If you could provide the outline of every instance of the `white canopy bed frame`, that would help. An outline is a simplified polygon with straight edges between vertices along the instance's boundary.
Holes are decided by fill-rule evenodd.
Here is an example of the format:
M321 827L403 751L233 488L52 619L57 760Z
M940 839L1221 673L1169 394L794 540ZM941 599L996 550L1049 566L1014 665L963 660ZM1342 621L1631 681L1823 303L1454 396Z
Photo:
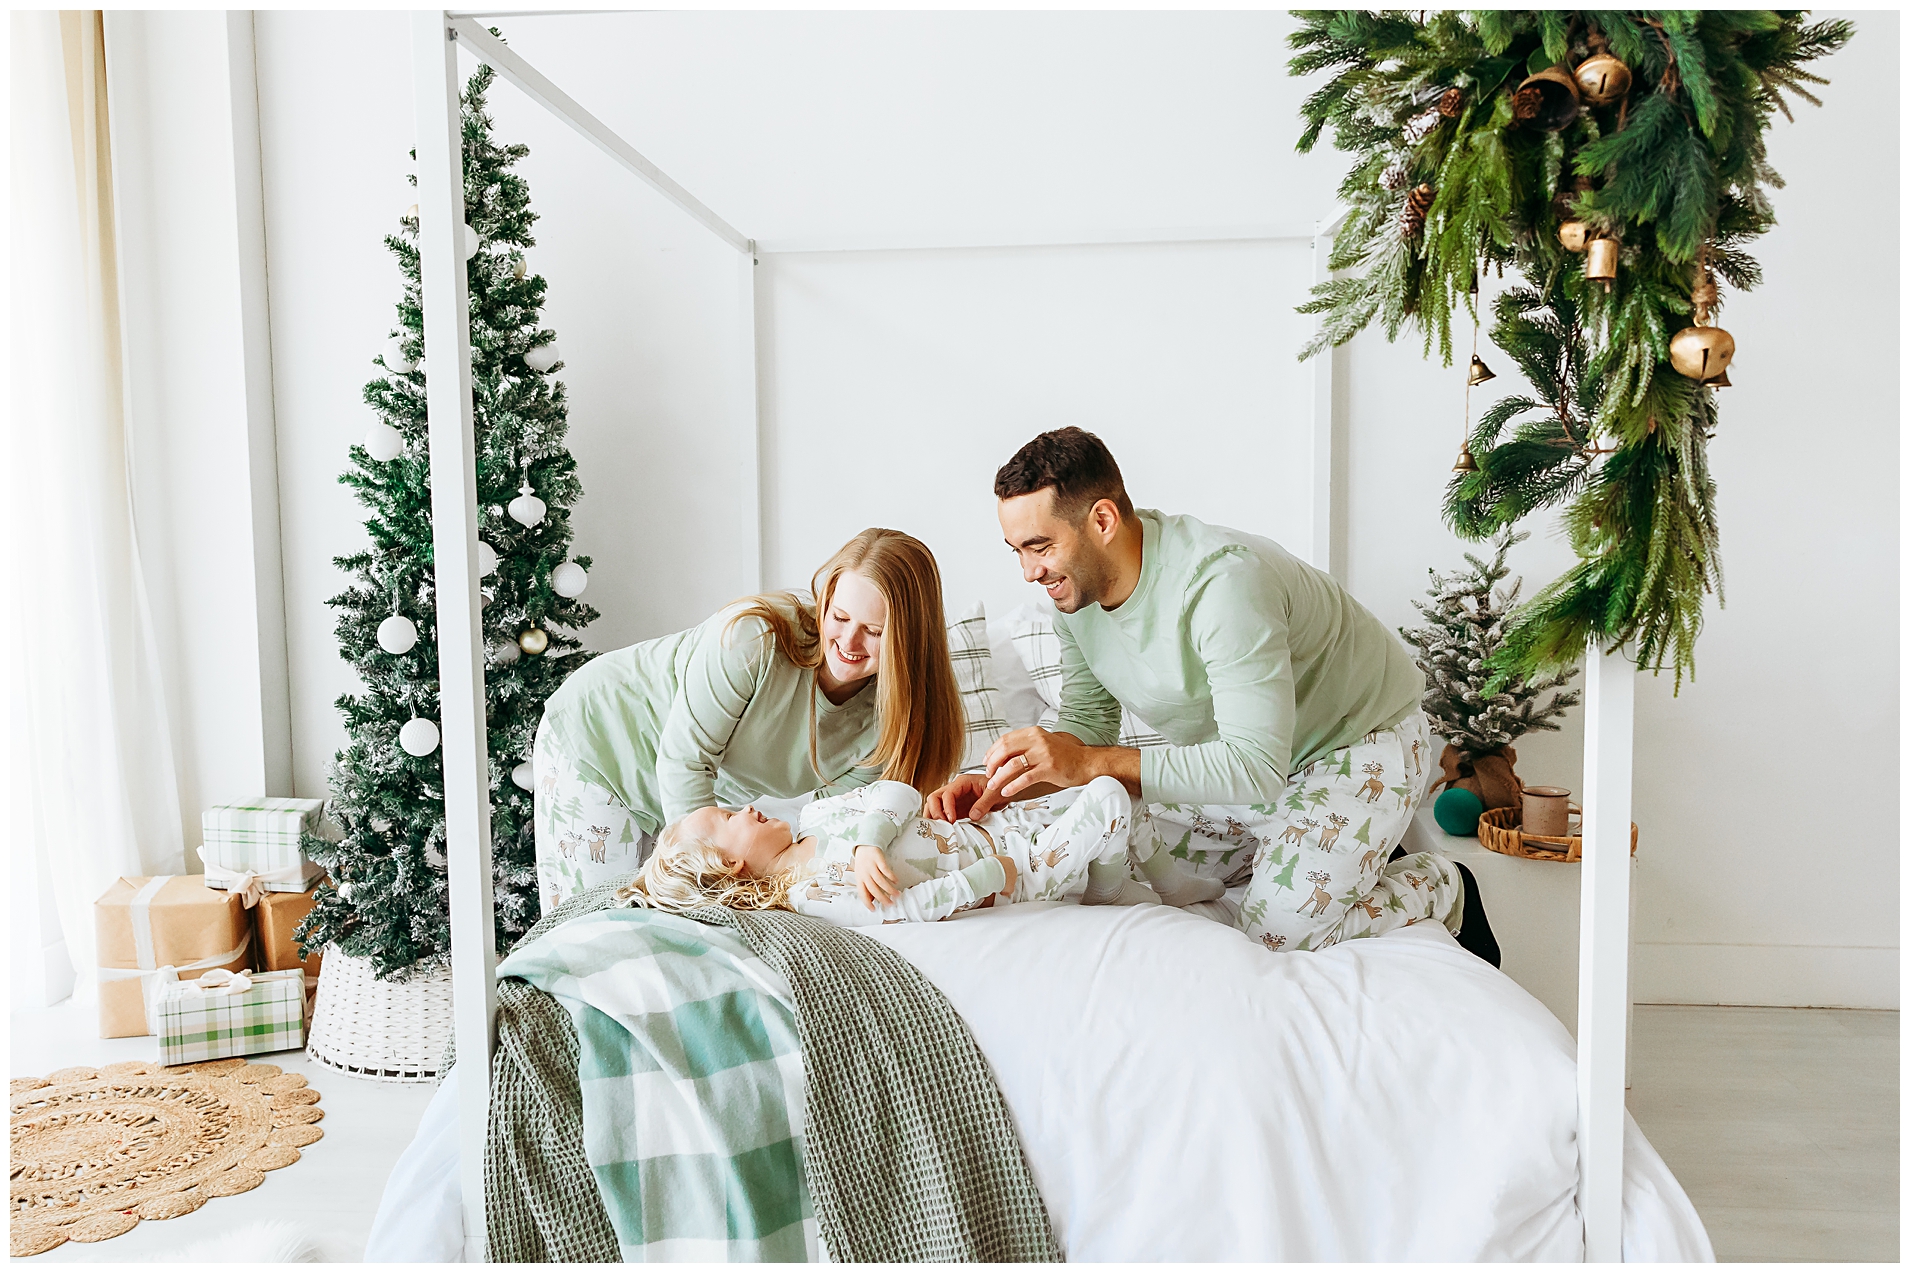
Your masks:
M758 297L754 267L770 251L851 251L996 246L922 243L760 244L730 225L489 32L477 12L422 11L414 19L420 250L426 347L435 351L427 397L439 651L441 730L448 844L455 1034L460 1057L490 1057L495 1043L496 998L491 849L477 545L478 525L467 288L462 232L465 221L460 136L460 44L736 250L738 299L744 335L738 362L750 418L739 422L755 475L761 410L756 391ZM1635 669L1626 653L1607 654L1594 647L1587 655L1585 778L1577 1043L1579 1200L1588 1262L1620 1260L1629 982L1631 774ZM1334 506L1334 395L1331 354L1316 363L1313 397L1313 563L1328 571L1340 564ZM490 1093L488 1065L466 1065L459 1077L459 1144L466 1231L479 1242L486 1231L483 1164ZM1316 274L1323 276L1336 219L1301 230L1264 229L1133 236L1125 242L1312 239ZM760 523L748 535L760 576ZM752 522L760 516L759 498L747 510Z

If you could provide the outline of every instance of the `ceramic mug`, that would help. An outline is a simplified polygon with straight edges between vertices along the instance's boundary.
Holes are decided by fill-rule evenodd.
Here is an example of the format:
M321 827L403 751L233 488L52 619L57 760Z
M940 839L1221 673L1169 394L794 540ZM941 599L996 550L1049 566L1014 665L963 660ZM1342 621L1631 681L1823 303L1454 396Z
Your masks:
M1570 815L1580 813L1580 807L1569 802L1570 789L1546 786L1527 786L1522 788L1523 801L1520 828L1524 835L1563 838L1576 833L1576 828L1572 827Z

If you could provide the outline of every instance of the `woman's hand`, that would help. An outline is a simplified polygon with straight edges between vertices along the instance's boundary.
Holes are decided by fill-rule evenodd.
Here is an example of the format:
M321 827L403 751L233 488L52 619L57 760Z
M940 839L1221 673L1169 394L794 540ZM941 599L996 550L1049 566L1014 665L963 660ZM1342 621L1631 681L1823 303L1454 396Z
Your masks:
M947 783L926 797L923 814L927 818L949 822L960 821L970 816L971 807L982 793L986 784L985 774L957 774Z
M881 849L871 845L860 845L856 848L854 872L858 893L866 909L874 910L877 905L888 905L900 898L901 891Z

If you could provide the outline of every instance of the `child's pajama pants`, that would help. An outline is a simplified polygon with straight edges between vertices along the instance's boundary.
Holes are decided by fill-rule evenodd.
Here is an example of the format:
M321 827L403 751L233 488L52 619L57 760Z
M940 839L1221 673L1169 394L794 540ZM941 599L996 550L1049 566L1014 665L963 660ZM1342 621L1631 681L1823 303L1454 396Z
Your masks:
M797 886L790 900L797 910L849 926L940 919L993 897L1001 876L994 855L1008 856L1017 866L1012 901L1058 900L1084 885L1090 863L1123 861L1130 832L1131 800L1119 780L1103 777L1086 785L1006 807L977 821L947 822L921 817L922 796L905 784L883 781L842 795L815 800L802 811L797 835L819 837L815 873ZM864 843L881 849L904 895L898 901L872 910L863 906L853 882L854 848Z
M1373 733L1294 774L1275 805L1149 804L1136 809L1132 853L1137 863L1163 852L1183 861L1197 874L1247 886L1236 924L1273 951L1318 950L1348 939L1372 936L1430 918L1456 931L1461 919L1464 889L1456 868L1439 854L1423 853L1389 864L1387 857L1404 836L1431 776L1431 742L1426 716L1415 710L1397 725Z

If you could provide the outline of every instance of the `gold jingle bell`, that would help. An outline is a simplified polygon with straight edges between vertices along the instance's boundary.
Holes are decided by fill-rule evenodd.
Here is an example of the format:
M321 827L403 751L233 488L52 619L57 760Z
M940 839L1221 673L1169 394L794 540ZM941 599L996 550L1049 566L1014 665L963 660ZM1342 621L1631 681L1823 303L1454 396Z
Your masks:
M1526 78L1514 96L1514 117L1546 132L1555 132L1572 122L1580 112L1580 88L1572 73L1562 64L1550 67Z
M1478 355L1474 354L1471 359L1466 381L1469 388L1496 378L1496 373L1492 372Z
M1460 473L1469 473L1478 471L1479 467L1470 449L1469 443L1464 443L1453 466L1453 471Z
M548 632L532 626L520 634L517 639L518 646L525 654L539 655L547 649L549 642Z
M1719 389L1733 386L1726 372L1720 372L1717 376L1703 382L1708 388Z
M1671 365L1680 374L1697 381L1709 381L1723 375L1735 353L1735 341L1729 332L1715 326L1692 326L1677 332L1668 343Z
M1620 245L1616 239L1608 237L1600 237L1590 240L1586 250L1585 278L1589 281L1599 281L1609 292L1611 282L1616 278Z
M1583 101L1594 106L1605 106L1625 96L1630 89L1632 78L1629 67L1609 52L1599 51L1581 62L1574 72L1574 79Z
M1569 252L1580 253L1586 251L1591 235L1590 226L1584 220L1570 219L1561 222L1558 234L1561 243Z

